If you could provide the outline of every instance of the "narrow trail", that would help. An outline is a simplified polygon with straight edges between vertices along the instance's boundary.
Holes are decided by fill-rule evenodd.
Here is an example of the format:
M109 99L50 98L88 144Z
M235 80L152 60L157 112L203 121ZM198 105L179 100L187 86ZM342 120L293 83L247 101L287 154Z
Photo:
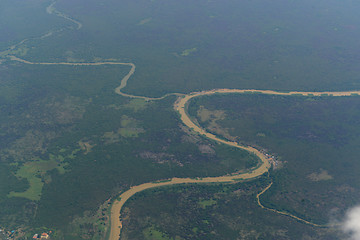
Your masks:
M188 115L186 110L188 102L193 98L206 95L219 94L235 94L254 93L271 95L290 96L292 95L297 96L321 96L325 95L334 96L345 96L360 95L360 91L314 92L301 92L297 91L283 92L271 90L241 89L216 89L207 91L188 93L190 94L174 93L170 93L158 98L154 98L150 97L133 95L121 92L127 85L129 79L135 72L136 66L132 63L105 61L107 62L83 62L79 63L61 62L54 63L52 62L32 62L22 59L10 54L10 52L30 39L25 39L20 42L10 47L6 50L0 53L0 58L5 58L25 64L36 65L58 65L81 66L118 65L122 65L132 67L126 76L122 78L120 85L115 89L115 93L125 97L143 99L147 101L160 100L172 95L179 96L174 105L174 110L180 114L180 118L183 124L197 133L219 143L225 144L229 146L245 150L255 155L260 159L260 163L256 168L250 169L244 173L237 173L216 177L194 178L175 178L146 183L135 186L124 192L114 201L111 210L111 223L110 240L119 240L122 228L121 213L122 208L128 199L135 194L144 190L157 187L174 185L178 184L211 183L234 183L240 180L247 180L256 178L268 172L271 166L270 162L265 155L255 148L248 146L243 146L235 142L222 139L195 124ZM263 206L260 200L261 195L265 193L272 185L271 183L256 196L258 205L262 208L276 213L288 216L306 224L318 227L325 227L324 225L320 225L307 221L289 213L280 211ZM56 15L72 22L77 25L77 29L83 27L81 23L56 10L54 6L57 2L54 2L46 8L47 13ZM37 38L31 39L42 39L50 36L56 32L62 31L64 28L55 31L51 31Z

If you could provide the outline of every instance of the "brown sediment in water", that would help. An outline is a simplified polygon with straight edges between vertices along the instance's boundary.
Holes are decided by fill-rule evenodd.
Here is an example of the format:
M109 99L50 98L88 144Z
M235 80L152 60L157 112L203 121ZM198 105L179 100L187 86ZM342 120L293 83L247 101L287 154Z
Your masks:
M111 223L110 240L118 240L120 236L122 227L121 214L121 210L126 201L135 194L144 190L152 188L179 184L200 183L231 183L240 180L246 180L253 179L262 175L270 169L271 165L265 155L258 150L250 146L243 146L235 142L222 139L213 134L208 132L204 129L194 123L187 114L186 109L186 104L193 98L206 95L219 94L235 94L254 93L285 96L297 95L306 96L345 96L360 95L360 91L314 92L301 92L297 91L283 92L271 90L241 89L217 89L206 91L190 93L191 94L170 93L158 98L139 96L123 93L121 89L125 88L129 79L135 73L135 66L133 63L111 62L75 63L62 62L56 63L36 63L24 60L14 56L9 56L11 60L21 62L26 64L41 65L59 65L82 66L117 65L131 66L129 73L122 79L120 84L115 90L116 93L124 97L139 98L149 101L154 100L159 100L171 95L179 96L174 105L174 109L180 114L180 118L183 124L197 133L217 142L247 151L256 155L261 160L261 164L245 173L239 173L216 177L192 178L173 178L156 182L146 183L135 186L124 192L114 201L111 210ZM324 225L314 224L289 213L280 211L263 206L260 201L260 196L271 187L272 183L256 196L258 204L261 208L269 210L279 214L286 215L300 221L313 226L320 227Z

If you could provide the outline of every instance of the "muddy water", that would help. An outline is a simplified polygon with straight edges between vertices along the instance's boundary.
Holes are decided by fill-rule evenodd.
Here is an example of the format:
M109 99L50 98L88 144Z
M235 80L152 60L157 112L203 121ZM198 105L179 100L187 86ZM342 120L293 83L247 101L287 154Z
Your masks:
M171 185L189 183L228 183L243 179L251 179L260 176L268 171L271 166L265 155L256 149L255 148L242 146L234 142L221 139L198 126L193 122L190 119L186 112L185 106L188 101L194 97L202 95L217 93L212 91L195 94L190 94L179 99L174 106L175 110L179 112L181 120L185 125L199 134L215 141L248 151L258 156L261 161L261 165L254 169L253 169L246 173L236 174L216 177L194 178L196 179L188 178L173 178L165 181L157 182L147 183L132 187L127 191L120 195L120 200L116 200L113 204L111 211L111 233L109 239L113 240L118 239L121 233L122 225L120 212L126 201L132 196L138 192L151 188Z
M260 176L268 171L271 166L265 155L258 150L252 147L242 146L237 143L218 138L216 135L209 133L204 129L196 125L189 117L186 112L186 104L193 98L204 95L209 95L217 93L221 93L225 94L230 93L257 93L273 95L280 95L289 96L293 95L312 96L320 96L324 95L335 96L344 96L359 95L360 91L330 92L300 92L296 91L286 92L280 92L269 90L259 90L251 89L247 90L231 89L217 89L208 91L192 93L179 98L174 105L174 109L179 112L181 121L188 127L201 135L218 142L248 151L258 156L262 164L250 172L246 173L216 177L211 177L199 179L182 178L174 178L164 182L147 183L132 187L131 189L120 195L120 200L114 202L111 213L111 220L112 224L110 240L118 239L121 233L122 225L120 212L126 201L132 196L138 192L151 188L186 183L202 183L231 182L241 179L251 179ZM322 226L307 221L288 213L267 208L262 205L260 201L260 196L271 187L271 184L256 196L257 198L259 206L280 214L286 215L308 224L315 226Z
M257 168L249 170L249 172L245 173L222 176L217 177L197 178L193 179L189 178L174 178L163 181L147 183L132 187L119 196L119 200L115 200L111 209L111 225L110 240L118 240L121 232L122 226L121 217L120 213L123 206L129 198L138 192L151 188L178 184L193 183L200 183L233 182L240 179L251 179L259 176L267 172L270 167L270 163L263 154L254 148L240 145L235 142L224 140L219 138L192 122L186 112L186 105L192 98L204 95L209 95L217 93L223 94L230 93L257 93L273 95L288 95L319 96L323 95L336 96L350 96L354 94L360 95L360 91L330 92L300 92L296 91L288 92L279 92L271 90L260 90L250 89L246 90L234 89L217 89L208 91L191 93L186 95L177 93L171 93L158 98L152 98L144 96L139 96L123 93L122 91L126 86L129 79L135 72L135 66L133 63L111 62L77 63L70 63L66 62L52 63L45 62L41 63L35 63L18 58L15 56L7 56L12 60L26 64L47 65L93 66L102 65L123 65L132 67L129 72L121 81L121 84L115 90L116 93L125 97L146 99L147 101L154 100L159 100L171 95L175 95L180 96L174 106L175 110L179 112L182 122L188 127L192 129L199 134L215 141L248 151L259 157L261 163ZM82 27L81 23L73 19L58 11L54 7L55 3L51 3L46 10L48 14L55 14L76 24L78 30ZM260 201L260 196L271 187L271 184L256 196L260 207L273 211L277 213L287 215L296 219L315 226L320 226L304 220L293 215L264 207ZM3 52L6 56L9 51L29 40L27 38L19 43L10 47L9 50ZM51 31L38 38L42 39L52 35L54 32ZM63 31L61 29L57 31ZM2 237L0 233L0 239Z
M218 94L227 94L231 93L235 94L252 93L287 96L295 95L310 96L321 96L325 95L334 96L345 96L360 95L360 91L328 92L300 92L296 91L286 92L281 92L270 90L242 89L216 89L208 91L198 92L187 94L171 93L158 98L152 98L143 96L139 96L123 93L121 89L125 88L129 79L135 73L135 65L132 63L110 62L78 63L58 62L60 63L46 63L48 62L38 63L30 62L13 56L9 56L11 60L21 62L25 64L48 65L61 65L84 66L113 65L124 65L132 67L129 72L121 81L121 84L115 90L116 93L125 97L146 99L147 101L154 100L159 100L171 95L175 95L180 96L174 105L174 109L180 114L180 118L184 125L185 125L197 133L220 143L230 146L245 150L256 155L261 160L261 164L257 168L248 170L249 172L216 177L196 178L174 178L156 182L146 183L132 187L128 190L124 192L119 196L119 200L115 200L111 209L111 225L110 240L118 240L121 233L122 226L121 217L121 210L126 201L135 194L144 190L157 187L190 183L229 183L244 179L252 179L262 175L268 171L271 165L264 154L252 147L239 145L238 143L218 138L217 136L208 132L204 129L192 122L186 111L186 104L193 98L205 95ZM271 184L256 196L260 207L261 207L280 214L286 215L308 224L315 226L321 226L307 221L285 212L278 211L274 209L270 209L263 206L260 201L260 195L270 188Z

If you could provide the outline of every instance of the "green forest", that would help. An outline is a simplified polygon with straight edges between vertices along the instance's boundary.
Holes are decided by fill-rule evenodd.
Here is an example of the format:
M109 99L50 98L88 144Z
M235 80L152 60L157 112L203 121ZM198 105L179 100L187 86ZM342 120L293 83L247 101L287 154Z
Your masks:
M249 171L260 165L260 159L247 151L221 144L198 134L184 124L174 106L180 97L197 92L223 88L286 91L355 91L360 89L358 59L360 28L360 3L349 0L309 1L230 1L122 0L39 0L21 1L5 0L0 2L0 230L0 238L31 239L35 234L48 233L52 239L107 239L110 231L110 208L120 194L139 184L158 181L167 181L171 178L194 178L214 177ZM272 167L268 173L251 181L241 181L231 184L192 184L150 189L133 196L122 210L123 231L120 239L341 239L347 237L335 223L342 221L347 211L358 204L360 185L358 155L360 143L360 96L339 97L325 96L277 96L248 93L244 94L218 94L193 98L186 106L186 112L194 123L217 137L255 148L270 156ZM277 210L326 227L313 227L268 209ZM131 75L125 88L120 90L127 95L116 94L115 90L127 74ZM272 182L272 186L260 198L266 209L259 207L256 196ZM130 74L130 63L137 67L134 74ZM97 65L104 62L122 63Z

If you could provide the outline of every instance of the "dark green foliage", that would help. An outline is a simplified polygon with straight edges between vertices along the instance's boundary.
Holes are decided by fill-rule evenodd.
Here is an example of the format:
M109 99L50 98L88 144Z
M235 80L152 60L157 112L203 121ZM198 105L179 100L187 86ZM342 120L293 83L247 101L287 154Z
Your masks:
M255 196L269 183L265 178L253 182L223 185L185 185L148 190L136 195L128 202L123 210L124 227L121 238L128 239L147 239L146 233L150 227L166 235L171 239L300 239L308 237L319 239L341 239L341 233L334 229L314 228L287 217L262 209L257 205ZM210 199L217 203L206 207L201 207L200 202Z
M225 2L200 0L195 3L191 0L181 1L137 1L125 0L121 1L111 0L103 4L95 0L63 0L56 3L57 8L83 23L83 28L77 31L71 31L42 40L38 47L30 50L28 56L38 60L47 61L66 60L69 56L76 59L91 59L95 57L112 58L134 62L137 66L136 73L125 91L140 95L159 96L169 92L188 92L217 88L246 88L286 90L338 90L359 89L359 72L355 52L359 47L359 32L356 28L360 21L357 11L357 3L347 0L340 4L336 1L313 1L291 2L284 0L275 2L257 1L238 1L234 0ZM194 48L198 50L185 57L180 54L185 50ZM146 23L141 25L142 21L147 19Z
M236 95L202 97L190 104L189 108L192 114L196 113L196 108L203 105L210 110L224 110L227 117L217 122L221 127L233 129L232 134L237 137L239 141L265 149L270 153L278 157L280 168L271 174L274 179L274 185L264 196L265 205L281 210L285 210L303 218L324 224L334 217L339 218L345 210L358 203L360 185L358 174L360 167L358 160L358 154L360 143L360 104L359 97L299 97L291 96L287 97L269 96L254 94Z
M37 0L27 1L15 1L5 0L0 2L0 9L4 10L0 16L0 52L9 46L9 43L16 43L26 38L37 37L52 29L69 25L66 20L52 16L46 13L46 7L51 3L48 1Z
M101 2L95 0L57 1L54 7L82 23L83 27L77 31L73 22L45 12L51 2L42 0L22 1L4 1L0 2L0 51L26 38L29 39L8 53L35 62L91 62L111 58L117 61L134 62L137 68L124 92L148 96L161 96L170 92L189 92L217 88L249 88L287 90L330 90L359 89L359 71L356 51L359 47L359 16L356 2L348 0L339 3L335 0L314 2L309 0L299 2L283 0L275 2L230 0L225 4L221 1L110 0ZM148 104L141 111L131 107L131 100L114 94L114 89L130 68L122 66L49 66L29 65L0 59L0 226L31 226L61 229L53 238L81 238L69 232L67 226L72 219L86 210L93 211L107 199L132 185L175 176L180 177L215 176L255 166L256 159L245 152L220 145L192 135L179 128L181 124L172 107L175 97ZM267 148L287 162L282 169L271 174L275 181L273 190L263 196L266 204L318 221L325 221L327 210L339 204L339 214L357 201L359 189L357 154L359 147L359 107L350 100L317 99L304 103L295 97L271 99L255 96L248 101L252 108L242 109L234 104L217 98L213 109L228 106L231 113L221 124L235 128L232 134L244 142ZM8 192L28 189L28 181L14 176L23 163L39 159L46 160L53 158L67 171L62 174L55 168L37 176L44 182L41 201L34 202L21 198L7 198ZM334 178L323 182L304 182L310 174L319 172L322 167ZM135 124L124 131L139 130L136 137L128 137L117 133L124 128L121 122L125 115ZM221 236L231 239L238 234L226 225L219 224ZM81 140L91 145L90 151L81 149ZM210 228L203 221L200 229L208 234ZM190 105L189 111L194 117L197 109ZM43 33L54 33L42 39ZM115 136L110 142L108 135Z
M5 165L0 165L0 201L6 199L6 196L9 192L14 191L24 191L28 186L27 182L24 180L19 180L14 176L13 176L11 167L9 167Z
M161 101L144 103L143 108L141 104L115 94L114 89L129 69L121 66L78 67L64 66L33 66L16 64L8 69L11 73L13 87L21 92L4 99L6 104L1 106L1 127L4 131L0 150L2 161L0 170L2 181L0 205L10 211L4 215L14 214L13 226L27 225L38 227L48 227L60 230L67 236L68 225L76 216L82 216L84 211L94 211L109 198L115 196L130 186L160 179L175 177L200 177L221 175L256 165L256 159L243 151L219 145L195 135L186 132L173 108L175 97L169 97ZM14 175L23 163L39 159L45 160L54 159L67 171L63 174L54 169L45 172L45 176L37 175L45 184L42 189L40 201L36 203L36 215L25 215L20 211L13 211L8 202L18 202L17 198L6 198L10 191L22 192L29 188L26 179L18 180ZM141 130L137 137L128 137L118 134L119 129L124 128L124 119L130 119L131 126ZM80 147L79 141L88 142L92 147L88 152ZM111 133L116 137L110 141L106 134ZM199 151L201 146L205 146L209 153ZM2 226L9 220L0 219ZM18 166L9 167L16 162Z

